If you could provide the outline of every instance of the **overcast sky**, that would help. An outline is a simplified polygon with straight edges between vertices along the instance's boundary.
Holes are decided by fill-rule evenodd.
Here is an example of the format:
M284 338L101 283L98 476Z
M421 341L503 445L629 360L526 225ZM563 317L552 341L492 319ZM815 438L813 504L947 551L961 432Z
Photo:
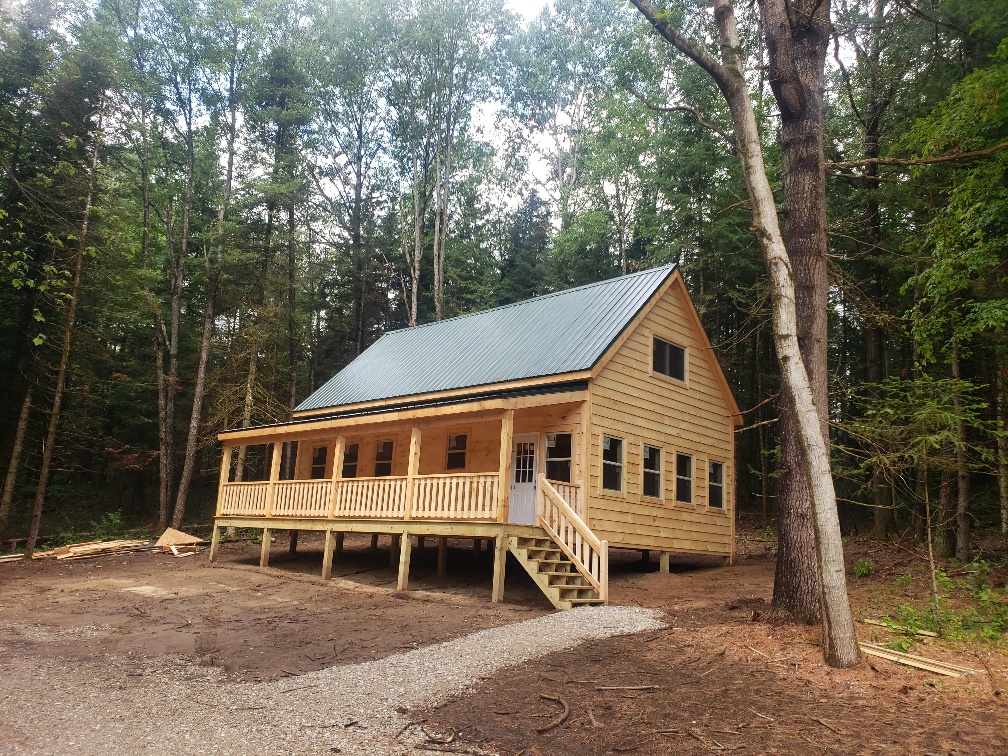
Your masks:
M548 0L508 0L506 7L514 11L522 16L527 21L537 15Z

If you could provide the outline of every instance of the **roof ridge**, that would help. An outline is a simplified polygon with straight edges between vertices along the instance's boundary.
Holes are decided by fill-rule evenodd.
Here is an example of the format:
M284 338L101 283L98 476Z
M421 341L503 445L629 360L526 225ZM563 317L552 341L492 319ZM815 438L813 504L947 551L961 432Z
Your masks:
M384 332L379 340L386 336L405 331L415 331L419 329L472 317L491 312L503 310L536 301L612 283L617 280L629 278L655 272L664 268L673 269L677 268L677 263L667 263L667 264L594 282L549 293L507 304L463 314L440 320L405 327Z

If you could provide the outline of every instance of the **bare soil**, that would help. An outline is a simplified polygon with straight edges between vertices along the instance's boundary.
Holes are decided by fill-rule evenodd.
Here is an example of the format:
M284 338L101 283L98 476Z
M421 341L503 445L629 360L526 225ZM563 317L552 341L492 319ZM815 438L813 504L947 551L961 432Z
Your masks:
M408 714L430 731L453 734L450 744L431 742L432 750L471 752L478 748L509 754L663 754L737 750L749 752L1008 754L1008 657L1002 644L925 640L910 651L977 669L976 674L953 680L874 658L845 672L823 666L817 628L774 619L768 611L773 579L773 542L749 530L740 536L738 564L730 568L703 558L673 560L671 575L658 572L656 555L645 565L636 551L612 553L611 603L660 608L667 616L668 629L588 643L482 679L471 692L436 709ZM374 551L367 536L347 537L345 553L328 584L319 579L322 539L303 533L298 554L288 554L285 534L278 534L268 571L258 569L259 544L241 541L224 544L221 561L210 566L205 552L189 558L141 552L76 561L0 564L0 655L18 660L16 685L30 684L32 663L87 661L89 667L106 665L111 682L122 669L106 661L139 654L155 658L186 657L238 681L267 681L376 658L545 614L551 607L516 563L508 564L506 603L490 604L492 552L474 552L469 541L451 541L448 575L436 577L436 544L413 552L409 593L396 595L386 535ZM849 577L855 618L881 617L903 602L926 607L928 578L914 550L862 539L847 543L848 563L870 558L874 568L867 578ZM859 639L887 643L893 636L889 631L858 622ZM1003 561L1003 541L985 551L993 564ZM544 697L563 699L571 711L560 725L562 704ZM990 579L1004 582L996 567Z

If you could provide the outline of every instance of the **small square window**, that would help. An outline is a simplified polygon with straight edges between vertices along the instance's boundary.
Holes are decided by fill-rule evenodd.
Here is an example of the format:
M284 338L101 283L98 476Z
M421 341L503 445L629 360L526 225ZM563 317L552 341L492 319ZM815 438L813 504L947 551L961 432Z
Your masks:
M653 336L653 371L681 381L686 381L686 352L684 348L661 339Z
M344 450L344 452L341 478L353 478L357 477L357 471L359 452L359 444L356 443L352 444L347 444Z
M375 456L375 477L390 476L391 474L393 451L393 442L389 440L377 442Z
M612 436L604 435L602 441L602 488L609 491L622 492L623 488L623 440Z
M448 435L447 446L447 452L446 469L465 469L466 465L467 439L467 434Z
M311 479L321 479L325 478L325 473L327 457L328 447L324 446L319 446L312 449L311 471L310 475Z
M692 504L693 464L693 459L690 455L676 453L676 501L680 503Z
M709 461L708 468L708 506L712 508L724 509L724 467L723 463L714 461Z
M645 444L643 448L643 495L651 498L663 498L662 491L662 479L661 448Z
M546 434L546 477L551 480L570 483L571 479L572 445L572 434L568 433Z

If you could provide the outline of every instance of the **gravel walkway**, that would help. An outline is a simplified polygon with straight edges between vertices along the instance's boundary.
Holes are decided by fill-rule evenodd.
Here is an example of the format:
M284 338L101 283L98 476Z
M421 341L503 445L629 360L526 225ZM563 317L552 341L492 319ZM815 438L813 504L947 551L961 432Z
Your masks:
M335 667L269 683L231 683L220 671L180 659L173 662L136 656L79 662L63 661L25 669L25 660L6 655L0 665L0 753L30 753L131 754L157 751L190 754L340 753L345 754L430 754L410 748L411 738L421 737L413 727L401 733L410 710L432 706L459 694L499 670L590 640L660 628L664 624L655 610L614 606L579 608L464 636L458 639L364 663Z

